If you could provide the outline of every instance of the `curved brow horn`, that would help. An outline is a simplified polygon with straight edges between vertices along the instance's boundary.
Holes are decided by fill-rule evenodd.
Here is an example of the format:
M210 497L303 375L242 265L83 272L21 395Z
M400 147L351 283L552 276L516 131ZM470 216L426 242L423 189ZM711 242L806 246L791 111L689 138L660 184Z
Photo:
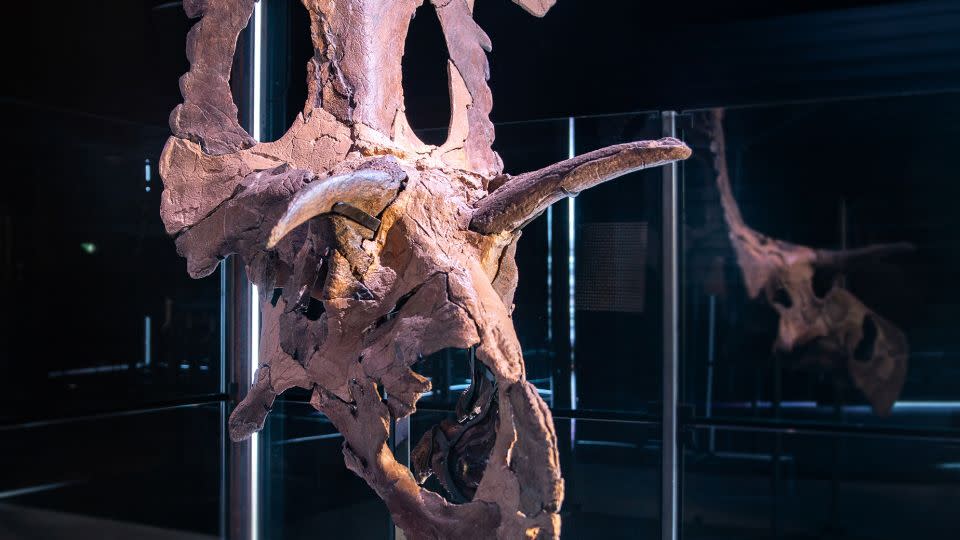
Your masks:
M507 178L499 187L478 202L470 224L471 229L484 235L517 230L542 213L546 208L562 199L623 175L643 169L654 167L685 159L691 155L691 150L682 142L673 138L665 138L655 141L641 141L612 146L584 154L549 166L542 169Z
M285 236L300 225L317 216L332 213L338 204L345 203L372 216L378 215L396 196L406 175L394 161L384 161L381 167L363 169L346 174L331 177L313 182L299 192L290 202L286 210L271 231L267 245L267 249L272 249Z

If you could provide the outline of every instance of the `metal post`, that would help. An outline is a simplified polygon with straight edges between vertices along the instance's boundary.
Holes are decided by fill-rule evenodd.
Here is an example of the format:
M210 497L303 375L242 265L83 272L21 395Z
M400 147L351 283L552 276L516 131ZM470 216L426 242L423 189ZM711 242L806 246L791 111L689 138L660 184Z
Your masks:
M712 293L709 297L708 328L707 369L706 382L705 411L705 418L709 419L712 418L712 410L714 375L716 352L715 353L717 296ZM715 427L709 427L708 450L711 455L715 452Z
M568 215L567 220L567 250L568 322L569 364L569 407L572 411L577 409L578 401L576 355L576 203L575 197L567 197L567 204ZM568 160L576 157L576 130L575 117L570 116L568 120ZM576 428L576 418L570 418L570 449L575 452L577 443Z
M679 497L679 481L678 422L677 415L679 366L679 297L678 274L679 270L678 243L678 222L679 216L678 193L678 171L676 163L663 167L662 198L663 247L663 385L661 531L661 540L678 540ZM667 111L662 114L663 136L676 136L676 112Z
M228 446L230 442L228 434L229 402L225 400L220 402L219 407L220 424L219 493L218 538L223 539L227 538L229 527L228 519L229 511L229 475L228 471L229 463ZM222 263L220 267L219 330L219 390L221 394L228 395L229 389L228 373L227 336L228 288L229 279L227 265Z
M252 484L251 439L237 444L230 441L226 415L245 397L250 385L249 377L251 360L250 347L250 289L242 262L233 256L223 261L224 269L224 337L227 392L229 396L228 411L225 411L223 429L227 460L227 510L229 515L227 535L228 540L250 540L254 538L250 518L252 494Z
M221 490L226 517L222 519L224 537L228 540L256 540L258 531L256 447L258 443L256 435L240 443L233 443L229 438L228 418L234 407L244 398L252 383L252 372L256 364L254 327L255 321L253 307L256 302L242 262L235 255L223 260L222 302L223 378L228 401L223 410L224 481ZM238 39L238 50L246 67L231 88L239 106L241 122L254 138L259 140L261 136L263 91L262 72L262 42L265 20L265 0L256 3L250 23Z

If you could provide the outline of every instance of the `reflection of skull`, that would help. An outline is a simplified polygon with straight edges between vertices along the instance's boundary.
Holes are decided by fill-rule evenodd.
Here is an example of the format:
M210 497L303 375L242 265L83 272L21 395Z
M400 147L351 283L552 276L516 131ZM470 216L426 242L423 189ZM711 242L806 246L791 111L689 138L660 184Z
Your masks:
M709 122L718 186L731 239L749 296L755 299L762 291L767 301L779 313L779 326L775 349L780 352L801 351L801 360L828 368L845 366L854 382L879 414L888 414L904 383L909 352L904 333L871 310L838 283L840 272L862 261L912 249L909 244L876 245L852 250L820 250L772 239L748 227L744 222L730 188L726 162L721 110L715 110Z
M237 34L248 22L253 0L196 0L184 3L189 15L204 15L187 38L191 70L180 80L185 102L170 116L173 133L162 154L161 171L165 185L160 213L194 277L210 274L225 255L239 254L262 294L261 362L254 385L230 418L231 437L238 440L261 428L276 395L294 386L312 390L312 405L327 415L343 434L345 462L384 499L399 526L412 538L553 538L559 534L559 509L563 491L551 414L533 386L526 381L521 351L510 317L517 276L514 255L520 228L556 201L630 171L686 158L690 150L674 139L617 145L515 177L501 174L500 158L491 150L490 93L485 81L487 37L472 20L470 1L434 2L450 51L451 122L447 142L437 148L419 142L404 117L400 64L408 22L421 0L306 0L316 53L308 66L308 104L284 136L272 143L256 143L238 124L228 82ZM417 449L419 481L436 472L456 504L421 488L409 470L395 460L387 445L390 420L408 416L431 383L411 369L420 357L448 347L474 348L478 365L470 388L461 399L457 422L439 425ZM531 12L542 15L552 1L517 0Z

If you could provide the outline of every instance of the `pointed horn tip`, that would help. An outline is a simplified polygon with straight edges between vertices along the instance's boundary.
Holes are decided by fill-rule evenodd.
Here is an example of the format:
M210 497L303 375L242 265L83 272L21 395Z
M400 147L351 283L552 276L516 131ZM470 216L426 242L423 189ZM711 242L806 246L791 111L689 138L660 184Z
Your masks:
M669 149L670 157L679 160L688 159L692 154L692 150L681 140L671 137L666 137L653 142L660 147Z
M669 162L688 159L692 154L692 150L681 140L671 137L666 137L656 140L652 140L638 141L615 146L610 148L616 148L630 152L637 152L648 155L652 152L659 157L662 157L664 161Z

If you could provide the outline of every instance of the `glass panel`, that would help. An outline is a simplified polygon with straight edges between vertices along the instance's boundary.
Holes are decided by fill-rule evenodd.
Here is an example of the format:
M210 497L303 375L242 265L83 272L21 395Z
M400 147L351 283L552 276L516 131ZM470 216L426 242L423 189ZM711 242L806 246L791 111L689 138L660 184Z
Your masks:
M563 406L553 394L566 386L556 379L569 379L569 370L564 368L568 347L564 331L567 321L565 279L565 238L558 229L565 222L560 214L564 206L560 202L526 225L517 246L516 259L519 276L517 289L514 298L513 322L523 350L528 380L536 385L543 399L551 406ZM514 175L536 170L567 158L569 132L567 119L554 119L534 122L504 123L496 127L497 138L494 147L504 161L505 172Z
M557 356L566 354L566 331L558 328L566 328L566 290L560 290L560 278L565 279L566 268L557 261L560 248L565 261L565 248L554 233L561 225L557 213L564 208L562 203L534 220L525 227L516 252L519 280L514 300L513 322L522 347L529 380L536 384L547 404L553 404L554 378L562 362L556 362ZM504 161L506 173L517 174L538 169L567 158L568 136L568 120L562 119L501 124L496 127L497 136L495 149ZM425 358L414 369L432 380L433 390L421 398L421 406L431 408L452 408L471 376L468 350L445 350ZM435 130L423 130L420 135L436 138Z
M575 326L573 331L577 405L581 409L619 410L659 415L658 402L661 390L662 329L661 230L661 196L662 170L657 168L637 172L590 189L573 199L574 209L575 252L572 263L575 268ZM661 116L655 112L579 118L575 122L575 151L580 154L609 145L662 137ZM568 211L570 202L555 205L560 211Z
M572 453L562 452L561 465L565 480L565 498L561 513L563 519L562 538L601 538L620 539L653 538L659 535L660 494L661 428L659 424L651 423L555 419L555 426L559 440L574 440Z
M264 538L304 539L317 538L341 538L381 540L393 529L386 507L364 481L346 468L341 450L343 438L325 417L308 404L289 401L277 401L261 435L261 442L268 450L261 453L266 457L261 464L261 533Z
M960 524L955 511L960 505L960 438L951 441L807 434L788 431L752 432L721 428L701 427L688 432L684 455L683 484L683 538L688 540L774 538L859 538L880 540L910 538L954 538Z
M0 101L0 114L11 127L4 143L8 155L17 156L4 171L5 194L0 199L0 289L6 292L0 311L0 423L127 406L219 391L219 282L217 276L198 281L190 279L170 237L165 232L159 216L161 186L157 163L169 130L166 119L180 99L176 82L188 67L183 48L189 23L177 4L167 3L154 9L148 1L64 5L57 19L39 13L33 19L47 21L59 37L57 45L16 56L29 60L31 68L22 72L36 74L36 66L59 66L40 75L18 77L14 97ZM63 43L72 43L70 54L84 62L63 62ZM104 34L102 20L121 21ZM65 92L64 81L74 81L77 87Z
M4 428L0 433L0 523L0 538L194 538L186 532L201 533L205 539L217 535L220 528L220 490L222 449L220 404L210 404L161 410L153 412L38 425L16 429Z
M960 272L960 216L954 208L960 189L954 179L953 151L960 122L960 101L956 94L945 94L727 110L723 124L730 185L746 225L776 239L811 247L838 250L859 248L873 244L907 242L914 249L889 256L862 257L838 266L819 265L802 296L796 286L770 288L771 298L786 313L814 322L793 322L792 330L811 328L829 314L835 321L824 328L850 328L850 348L800 339L795 346L777 348L779 317L761 292L759 300L749 300L723 217L703 112L684 116L684 137L694 148L694 157L683 164L684 268L684 399L699 417L868 424L880 427L958 430L955 418L960 406L960 339L954 327L960 294L955 278ZM828 298L848 291L876 315L904 334L908 348L905 381L889 416L871 410L871 404L850 371L872 365L885 346L866 319L856 318L850 303L834 303ZM886 368L878 363L867 372L880 375ZM834 342L845 340L839 331L832 334Z
M555 427L560 446L560 460L565 483L565 495L561 511L562 525L562 538L598 538L621 539L652 538L659 534L660 497L659 493L660 437L661 429L658 424L639 422L617 422L577 419L555 418ZM411 443L414 447L424 434L446 417L447 413L421 411L413 415L411 422ZM443 488L432 476L424 486L443 495Z

